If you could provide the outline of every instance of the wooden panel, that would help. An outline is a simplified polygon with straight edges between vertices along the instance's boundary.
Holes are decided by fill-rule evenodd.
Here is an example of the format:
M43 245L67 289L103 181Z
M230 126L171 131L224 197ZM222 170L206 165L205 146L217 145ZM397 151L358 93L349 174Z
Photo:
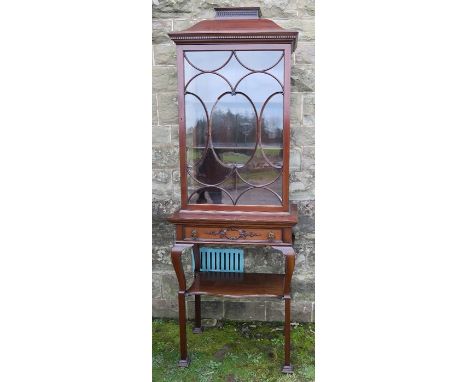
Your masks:
M218 225L233 225L238 226L242 225L272 227L292 227L298 222L297 211L297 207L294 203L289 206L289 212L260 212L222 211L218 212L210 211L200 211L180 210L171 215L167 220L176 224L198 225L200 224L213 226Z
M282 297L284 289L284 275L278 274L248 273L233 273L211 272L196 272L192 286L187 290L187 294L192 295L212 295L232 297L258 297L262 296L271 297Z
M184 239L192 240L229 241L233 242L252 241L273 243L282 240L282 230L278 228L267 229L243 227L211 227L187 226L184 229Z

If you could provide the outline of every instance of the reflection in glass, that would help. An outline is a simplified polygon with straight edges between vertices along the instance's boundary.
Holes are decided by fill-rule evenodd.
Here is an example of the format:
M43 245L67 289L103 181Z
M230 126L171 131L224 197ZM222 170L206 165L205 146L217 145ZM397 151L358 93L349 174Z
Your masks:
M280 84L271 76L267 74L261 73L254 73L247 76L238 84L236 91L245 93L251 98L258 112L262 109L261 108L268 97L272 94L276 92L282 92L282 88Z
M240 94L232 95L229 93L220 98L213 110L211 117L211 130L213 147L221 161L226 164L232 164L237 166L245 164L252 155L256 144L256 115L253 107L246 97Z
M236 54L239 60L243 65L251 70L260 71L266 70L270 68L276 64L283 55L283 51L237 51Z
M201 186L197 188L189 187L188 195L190 204L233 204L231 198L220 188L212 186Z
M186 59L194 66L198 69L204 71L212 71L220 68L224 65L231 55L233 53L230 51L209 51L211 52L203 51L193 51L191 52L185 52Z
M237 201L237 205L281 205L281 201L272 191L276 192L281 198L281 185L282 177L280 176L278 180L268 187L271 191L266 188L253 188L247 191L239 197Z
M267 71L267 73L269 73L276 77L281 83L283 86L284 84L284 57L283 57L278 64L274 66L274 67Z
M268 100L264 107L260 120L261 130L261 138L263 151L271 163L276 166L282 166L283 154L283 95L279 94L276 94Z
M209 148L202 159L194 168L191 173L195 179L207 185L215 185L225 180L228 175L232 172L232 168L224 165L216 158L214 152L212 148Z
M283 51L237 51L237 57L230 51L188 51L184 60L185 90L185 107L187 166L187 187L189 204L264 205L281 205L282 189L283 143L283 104L284 62ZM263 73L252 73L257 70ZM207 71L215 73L202 73ZM230 88L237 85L236 89Z
M234 87L237 82L244 76L251 72L241 65L235 57L233 56L227 65L217 72L225 77L231 84Z
M227 82L221 77L214 74L206 73L198 76L191 81L186 88L186 91L193 93L197 95L201 98L207 109L209 114L212 108L218 97L222 94L229 91L230 93L231 89Z
M275 181L281 173L281 168L276 168L270 165L265 159L261 152L260 148L258 147L252 159L244 166L238 169L238 172L241 179L246 182L250 185L257 186L267 185Z
M185 115L186 137L187 159L187 163L190 167L200 160L207 144L208 126L206 113L199 99L191 94L187 94L185 97Z
M187 62L188 61L184 59L184 77L185 85L196 75L202 72L196 69Z

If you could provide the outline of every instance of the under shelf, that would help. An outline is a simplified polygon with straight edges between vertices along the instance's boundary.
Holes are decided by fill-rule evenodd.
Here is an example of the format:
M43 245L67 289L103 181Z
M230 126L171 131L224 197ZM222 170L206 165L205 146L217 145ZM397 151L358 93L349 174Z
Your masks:
M251 273L205 272L196 272L193 283L187 291L188 295L210 295L230 297L283 297L284 289L284 280L285 276L281 274Z

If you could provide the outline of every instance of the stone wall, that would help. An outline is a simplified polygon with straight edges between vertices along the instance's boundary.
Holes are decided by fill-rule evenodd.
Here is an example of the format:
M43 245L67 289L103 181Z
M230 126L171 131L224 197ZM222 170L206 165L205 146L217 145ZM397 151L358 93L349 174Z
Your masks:
M180 207L180 179L178 155L178 116L176 86L177 82L175 46L167 36L167 32L182 30L201 20L213 18L215 6L261 6L262 17L271 19L282 27L299 31L298 45L292 59L290 191L290 200L299 206L299 223L295 228L295 248L298 253L292 288L293 292L292 321L314 321L314 246L315 242L314 227L314 178L315 171L314 144L314 2L306 0L259 0L255 1L211 0L153 0L153 317L177 317L177 281L170 262L169 248L175 237L174 227L164 220L171 213ZM244 300L212 298L202 298L202 314L204 318L225 318L229 319L283 321L283 302L271 299L263 301L248 299ZM280 272L284 269L281 255L265 249L256 249L245 247L245 272ZM183 261L189 281L191 278L191 260L188 254ZM187 300L189 318L193 318L193 297Z

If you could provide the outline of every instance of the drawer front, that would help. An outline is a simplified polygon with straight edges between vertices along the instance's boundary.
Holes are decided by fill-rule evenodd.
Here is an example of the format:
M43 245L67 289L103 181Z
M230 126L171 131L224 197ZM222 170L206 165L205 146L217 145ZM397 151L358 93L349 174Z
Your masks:
M240 241L275 242L282 241L282 230L280 229L247 228L225 227L189 227L184 227L184 236L185 240L216 241L226 241L233 242Z

